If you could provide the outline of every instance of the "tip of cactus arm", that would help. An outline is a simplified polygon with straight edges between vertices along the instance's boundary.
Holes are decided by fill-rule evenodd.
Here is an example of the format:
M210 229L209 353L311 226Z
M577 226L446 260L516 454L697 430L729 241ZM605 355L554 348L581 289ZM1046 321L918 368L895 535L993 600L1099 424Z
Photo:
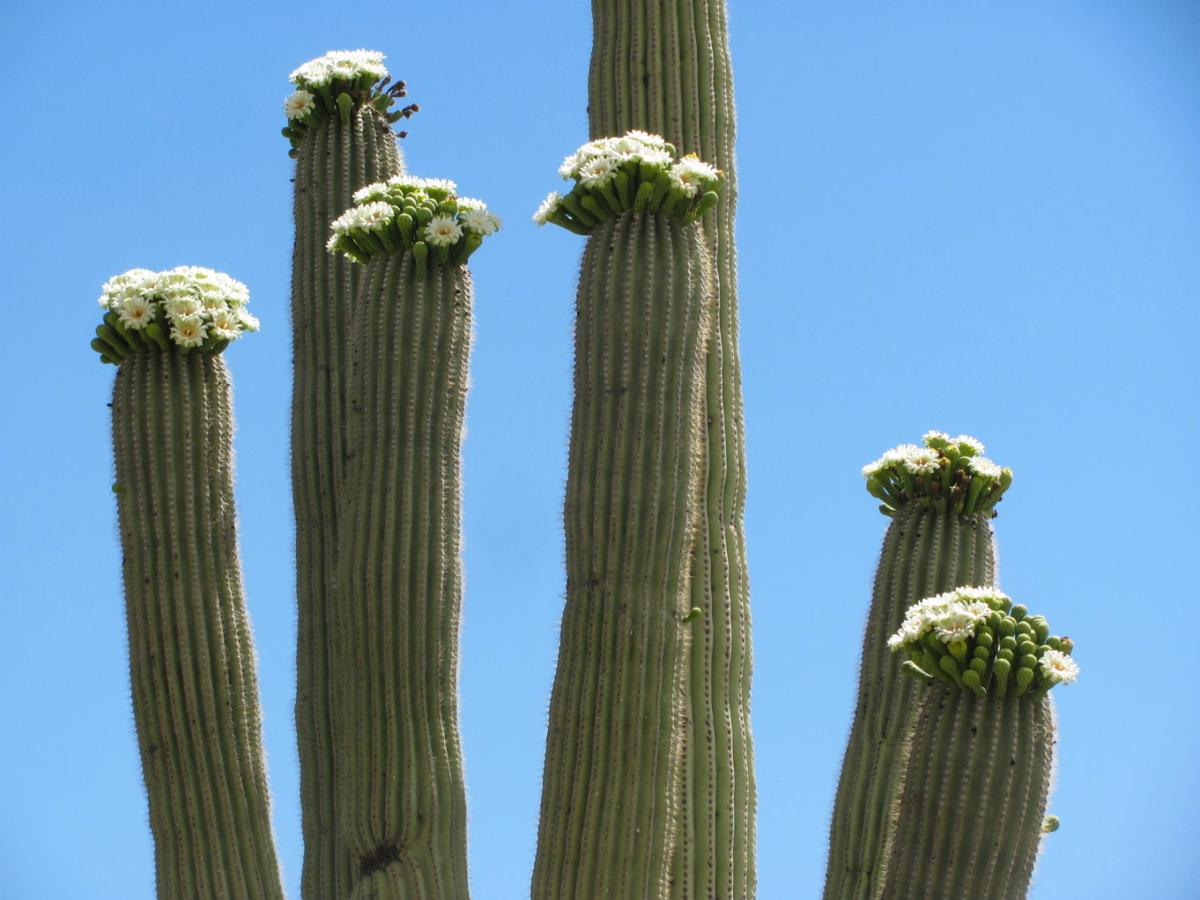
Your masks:
M245 333L259 330L259 322L246 308L250 294L245 285L224 273L197 266L181 266L160 272L143 269L132 269L113 277L102 287L99 301L103 314L90 347L100 355L101 362L120 365L130 354L143 351L191 351L218 354Z
M305 63L292 72L289 78L296 90L285 99L283 106L287 124L281 131L291 144L289 155L296 154L308 130L325 119L336 119L344 126L349 124L355 107L370 108L390 125L410 117L420 109L417 103L397 108L396 102L407 95L406 84L402 81L393 82L384 63L384 53L372 50L331 51ZM399 132L397 137L405 137L407 132Z
M620 137L602 138L589 142L567 157L559 168L560 177L575 184L565 195L554 191L546 197L532 217L537 225L551 223L584 236L608 218L628 212L668 214L686 224L697 221L718 203L722 172L692 154L677 158L675 147L661 137L643 131L633 130Z
M1070 655L1074 647L1070 639L1050 634L1049 624L1044 616L1030 615L1023 605L1014 605L1008 596L991 587L963 587L918 601L907 610L903 624L887 641L890 649L908 656L902 667L905 673L931 681L938 677L982 698L990 694L1001 696L1043 695L1057 684L1068 684L1077 680L1079 668Z
M970 435L950 436L942 432L930 431L923 436L922 445L901 444L862 468L868 492L881 501L884 514L891 515L910 503L946 509L967 515L980 513L994 516L996 506L1012 483L1012 470L998 465L983 455L985 445Z
M394 252L413 252L419 272L425 272L426 259L440 265L463 265L487 238L501 229L501 219L489 211L483 201L457 195L457 185L451 180L403 175L362 187L354 195L355 204L331 223L331 236L327 244L328 252L339 253L356 262L365 262L375 257Z

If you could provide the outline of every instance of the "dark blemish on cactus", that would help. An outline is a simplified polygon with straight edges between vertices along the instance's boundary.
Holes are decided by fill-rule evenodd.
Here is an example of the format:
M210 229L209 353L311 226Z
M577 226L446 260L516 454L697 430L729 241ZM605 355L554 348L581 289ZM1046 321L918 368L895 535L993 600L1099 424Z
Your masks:
M378 847L370 854L360 860L359 877L364 878L374 872L384 868L389 864L400 860L401 853L400 848L393 844L385 844Z

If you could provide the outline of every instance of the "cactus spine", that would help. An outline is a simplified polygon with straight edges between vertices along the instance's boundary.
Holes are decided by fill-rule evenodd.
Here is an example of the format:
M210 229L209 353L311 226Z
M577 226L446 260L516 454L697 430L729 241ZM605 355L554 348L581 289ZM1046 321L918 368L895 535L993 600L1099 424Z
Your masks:
M645 4L624 0L593 0L594 38L589 75L589 124L593 138L636 128L661 134L684 153L695 153L723 171L723 184L717 209L702 220L714 266L718 297L706 362L707 419L702 521L690 605L703 611L689 660L685 775L688 803L679 825L679 848L672 880L672 897L751 898L755 889L755 783L749 713L751 666L750 609L743 520L746 485L734 232L737 186L734 155L735 113L724 0L655 0Z
M305 116L291 115L287 130L296 160L294 183L295 242L292 263L293 379L292 422L292 472L296 533L298 618L296 719L301 775L302 828L305 848L301 895L316 900L346 896L355 877L355 863L347 852L338 848L335 821L335 784L330 695L334 678L329 604L336 570L339 505L334 487L346 454L351 315L360 274L350 262L325 252L330 220L350 206L353 192L362 185L402 172L402 161L385 112L369 102L372 92L343 81L324 78L319 58L292 74L299 88L294 96L312 105Z
M105 289L109 311L100 340L108 346L102 355L119 364L112 400L112 422L134 712L155 847L157 892L159 897L281 898L283 894L272 836L252 638L244 601L236 534L231 437L234 428L228 371L214 347L225 339L209 334L209 349L178 347L177 341L204 341L192 329L222 329L233 320L198 325L199 315L181 315L167 336L160 292L149 285L179 282L181 303L200 305L184 274L135 271L111 280ZM230 340L240 332L230 324Z
M357 876L350 898L464 898L468 897L465 792L457 715L458 636L462 595L460 452L463 431L471 329L472 286L463 260L499 223L476 201L456 199L451 183L406 177L359 190L356 205L335 222L333 248L366 262L352 324L350 455L340 491L343 529L339 537L339 570L333 620L338 641L333 744L337 759L339 835L355 861Z
M1011 480L1011 473L994 475L980 462L970 463L983 448L965 435L954 442L931 431L926 440L943 448L903 445L864 469L870 491L884 502L883 511L892 517L878 565L863 646L856 710L835 800L824 897L828 898L877 898L884 882L891 838L899 811L899 795L907 769L908 741L918 698L915 682L903 676L887 644L914 602L961 585L991 585L996 578L993 534L989 523L996 503ZM903 467L907 462L930 471L914 473ZM972 464L988 474L975 474Z
M699 510L704 355L712 296L709 261L699 228L656 213L625 213L600 223L586 244L577 300L574 395L565 507L567 588L558 666L552 695L538 845L532 892L534 898L618 897L666 898L680 805L681 737L686 661L690 567Z

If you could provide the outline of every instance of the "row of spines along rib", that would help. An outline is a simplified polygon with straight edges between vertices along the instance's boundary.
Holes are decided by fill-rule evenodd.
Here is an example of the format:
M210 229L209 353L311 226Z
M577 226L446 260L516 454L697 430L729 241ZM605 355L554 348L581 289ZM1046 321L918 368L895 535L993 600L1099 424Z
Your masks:
M551 701L538 846L532 889L533 898L668 897L672 858L682 837L678 822L686 787L681 783L687 646L689 583L699 511L705 352L713 298L709 262L700 230L657 215L627 214L604 223L589 237L583 256L576 317L574 394L565 506L567 586L558 664Z
M988 514L962 516L948 510L911 505L899 511L888 527L876 575L863 646L855 715L839 781L830 835L829 859L824 896L829 900L861 900L878 897L886 875L889 847L899 813L900 793L907 768L910 735L920 697L919 685L901 672L899 659L887 646L887 639L898 629L909 606L921 599L964 585L993 585L996 574L993 540Z
M701 220L714 265L718 299L706 361L707 422L702 522L690 604L703 610L690 658L686 777L693 800L681 821L671 897L748 898L755 893L756 792L749 708L751 669L751 627L744 533L745 459L734 232L737 186L734 152L735 113L724 0L592 0L594 35L589 77L589 123L591 138L618 135L635 128L662 135L683 153L695 153L724 172L717 208Z
M978 696L948 685L917 686L922 696L913 729L908 769L882 897L897 900L919 897L931 900L1007 900L1027 895L1040 843L1053 765L1055 731L1052 701L1049 696Z
M111 403L134 712L155 846L158 897L283 898L280 875L272 838L252 636L244 602L236 535L231 444L233 421L228 373L220 355L146 348L129 353L118 369Z
M326 251L330 222L352 205L355 189L402 172L401 156L386 121L372 108L355 107L346 126L336 117L327 117L307 132L297 155L294 184L295 241L292 276L293 355L292 466L296 535L298 618L296 718L301 776L302 826L305 849L301 894L312 900L346 897L356 873L353 857L338 846L336 837L334 757L329 703L332 639L329 623L329 596L336 568L338 513L335 484L346 453L349 338L355 288L361 276L355 265Z
M341 487L341 527L333 623L338 642L334 675L334 748L337 758L338 831L357 864L353 900L455 900L467 897L466 804L457 716L457 647L462 594L460 453L468 375L472 295L470 278L465 266L431 265L421 274L410 252L392 252L366 264L354 312L350 382L350 450Z

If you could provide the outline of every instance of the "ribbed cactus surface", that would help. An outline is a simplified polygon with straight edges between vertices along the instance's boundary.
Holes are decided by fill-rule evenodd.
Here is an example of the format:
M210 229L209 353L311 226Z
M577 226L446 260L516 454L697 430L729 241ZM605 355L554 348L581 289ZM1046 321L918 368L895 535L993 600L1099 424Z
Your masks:
M691 800L679 824L679 849L672 878L672 897L745 899L755 894L755 783L749 709L751 670L751 629L744 531L746 480L734 233L737 187L734 153L735 113L724 0L593 0L593 45L589 75L589 125L592 138L640 129L662 135L682 153L695 153L724 172L719 204L702 222L713 263L718 297L705 364L706 423L701 527L689 604L702 610L689 660L685 779Z
M700 508L705 349L710 335L711 269L700 228L660 215L628 212L601 223L590 236L584 253L577 300L574 395L565 507L567 584L558 666L552 694L538 848L531 895L535 898L668 897L672 858L681 837L676 819L688 799L681 777L689 633L699 622L685 622L689 608L691 565Z
M157 891L160 898L283 898L279 870L272 841L253 646L244 601L236 534L231 440L234 426L228 372L220 356L200 350L163 349L137 339L118 368L111 405L134 712L155 846Z
M938 682L927 688L917 685L922 697L914 730L908 772L882 897L888 900L907 900L918 897L930 900L1006 900L1026 897L1040 844L1053 765L1054 715L1050 696L979 696Z
M991 586L996 578L995 544L990 524L996 506L1012 482L1012 473L983 456L983 444L966 434L953 438L936 430L924 435L924 446L902 444L862 469L868 491L882 502L879 510L893 518L883 542L863 643L857 702L833 812L825 886L825 898L875 898L882 889L907 766L908 742L916 712L917 694L913 682L904 675L888 644L913 603L964 585Z
M835 800L825 898L870 898L878 896L884 872L886 843L899 811L898 800L907 761L907 740L920 695L920 685L901 673L899 663L886 643L900 625L909 606L921 599L961 585L990 585L995 579L995 564L990 513L965 516L944 508L925 508L915 504L899 511L887 529L876 575L863 645L856 711Z
M351 329L353 349L349 385L351 438L342 494L339 572L333 619L337 639L333 691L339 837L356 864L353 900L410 900L467 898L466 807L457 713L458 636L462 595L460 458L471 334L472 286L465 265L430 265L420 274L411 251L380 255L365 264Z
M336 840L334 754L329 696L334 677L329 603L336 571L339 506L334 486L347 451L350 332L355 294L361 274L349 260L326 252L330 222L351 204L354 191L365 184L398 174L402 169L400 154L386 118L372 106L354 105L344 121L337 115L320 117L305 132L297 145L294 184L295 241L292 268L292 309L293 331L292 470L296 533L298 621L296 717L301 775L302 826L305 849L301 894L313 900L345 897L357 874L349 852L338 849Z

